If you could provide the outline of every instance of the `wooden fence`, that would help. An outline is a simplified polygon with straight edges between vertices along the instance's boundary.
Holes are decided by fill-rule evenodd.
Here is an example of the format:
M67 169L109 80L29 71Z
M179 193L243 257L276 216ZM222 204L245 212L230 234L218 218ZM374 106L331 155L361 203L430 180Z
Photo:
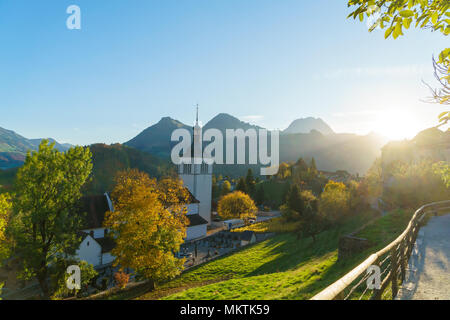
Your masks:
M415 212L404 232L388 245L379 251L371 255L363 262L337 281L313 297L312 300L324 300L371 299L375 300L384 299L395 299L398 293L399 287L405 279L409 259L415 243L420 227L423 225L425 216L430 213L436 214L440 211L450 209L450 200L427 204L421 207ZM378 266L380 271L380 286L370 289L366 282L373 274L371 266Z

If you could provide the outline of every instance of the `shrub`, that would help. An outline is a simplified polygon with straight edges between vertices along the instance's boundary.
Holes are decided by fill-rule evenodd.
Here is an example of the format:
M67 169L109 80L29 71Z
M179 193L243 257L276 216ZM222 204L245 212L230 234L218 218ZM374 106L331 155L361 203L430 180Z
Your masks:
M124 289L128 283L129 281L129 274L126 273L122 271L121 271L114 273L114 277L116 284L119 289Z

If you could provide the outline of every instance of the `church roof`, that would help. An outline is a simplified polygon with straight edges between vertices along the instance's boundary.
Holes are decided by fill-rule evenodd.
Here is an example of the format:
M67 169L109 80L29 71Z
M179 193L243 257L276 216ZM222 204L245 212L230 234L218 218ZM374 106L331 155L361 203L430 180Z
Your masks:
M102 253L109 253L116 245L115 240L110 237L106 237L102 238L99 238L95 239L100 245L102 249Z
M208 224L208 221L206 220L198 214L190 214L192 215L187 215L187 217L189 220L189 227L200 225Z
M109 211L109 205L107 199L105 195L95 195L91 196L86 196L81 199L80 204L80 213L86 213L85 222L83 227L86 229L102 228L104 218L105 217L105 213Z
M190 192L188 188L186 188L186 189L189 194L188 201L187 203L190 204L196 203L200 203L200 201Z

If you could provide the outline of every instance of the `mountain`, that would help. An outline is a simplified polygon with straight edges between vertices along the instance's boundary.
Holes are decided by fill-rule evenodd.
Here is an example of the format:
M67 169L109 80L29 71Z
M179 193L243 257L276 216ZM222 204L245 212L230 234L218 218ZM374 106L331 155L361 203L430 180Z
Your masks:
M8 130L0 127L0 169L10 168L20 166L25 159L26 154L28 150L37 150L40 142L44 139L28 139L22 136L11 130ZM50 142L55 142L55 147L61 151L65 151L70 148L70 145L64 144L65 145L60 144L53 139L49 138Z
M258 129L262 129L261 127L242 121L237 118L225 113L220 113L205 124L202 131L212 128L220 130L224 135L226 129L240 129L247 130L251 128L258 130Z
M301 157L308 161L313 157L315 158L317 167L321 170L330 171L345 170L351 173L365 174L373 163L375 159L381 155L381 149L388 141L384 138L375 134L361 136L354 134L338 134L324 135L317 131L313 130L308 134L289 134L280 136L280 161L287 162L292 162L297 160Z
M156 124L146 129L134 138L124 144L128 146L133 147L142 151L156 155L167 157L170 155L170 151L172 146L177 143L171 142L171 135L174 130L180 128L184 128L192 131L192 127L186 125L180 122L169 117L164 117Z
M307 118L294 121L280 136L280 161L296 161L301 157L309 160L314 157L319 169L330 171L343 170L353 173L364 174L381 153L381 148L388 140L374 134L370 134L366 136L359 136L355 134L335 134L329 126L321 119ZM192 127L167 117L156 124L146 129L135 138L125 144L149 153L169 158L172 146L177 143L170 143L170 137L173 130L177 128L185 128L192 131ZM225 135L225 129L261 129L261 127L244 122L226 113L220 113L204 125L203 131L212 128L219 129ZM255 173L259 171L259 165L215 165L214 170L216 174L228 175L233 177L245 175L248 168L252 168ZM304 133L290 133L298 130L308 131Z
M321 133L325 135L333 134L334 132L329 125L320 118L307 117L309 118L303 118L295 120L289 125L290 126L281 133L285 134L308 133L312 130L316 130Z

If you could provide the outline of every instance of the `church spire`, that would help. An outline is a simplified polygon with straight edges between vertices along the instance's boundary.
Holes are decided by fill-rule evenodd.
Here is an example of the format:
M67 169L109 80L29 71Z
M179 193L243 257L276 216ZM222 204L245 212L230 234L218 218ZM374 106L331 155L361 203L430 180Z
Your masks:
M200 105L196 104L196 126L198 126L198 120L199 106Z

